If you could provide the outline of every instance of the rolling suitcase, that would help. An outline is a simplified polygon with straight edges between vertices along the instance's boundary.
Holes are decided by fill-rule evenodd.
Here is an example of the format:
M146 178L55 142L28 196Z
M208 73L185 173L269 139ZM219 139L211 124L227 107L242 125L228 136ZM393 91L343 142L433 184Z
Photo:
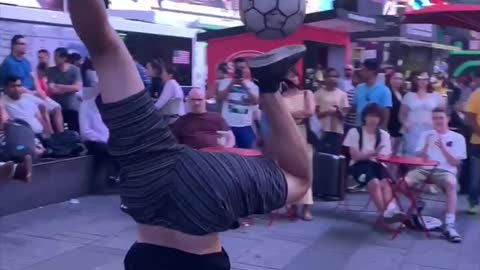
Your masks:
M332 201L339 200L343 200L345 193L345 183L347 175L346 171L347 169L345 157L340 155L334 155L318 152L314 154L313 163L314 161L313 168L313 192L315 196L324 200Z

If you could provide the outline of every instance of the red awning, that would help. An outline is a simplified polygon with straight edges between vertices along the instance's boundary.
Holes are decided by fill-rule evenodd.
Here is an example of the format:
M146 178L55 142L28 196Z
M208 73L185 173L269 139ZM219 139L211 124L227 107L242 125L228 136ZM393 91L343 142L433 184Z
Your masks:
M442 26L454 27L477 31L480 32L480 5L456 4L450 4L446 5L435 5L419 10L411 11L406 13L403 23L408 23L431 24Z

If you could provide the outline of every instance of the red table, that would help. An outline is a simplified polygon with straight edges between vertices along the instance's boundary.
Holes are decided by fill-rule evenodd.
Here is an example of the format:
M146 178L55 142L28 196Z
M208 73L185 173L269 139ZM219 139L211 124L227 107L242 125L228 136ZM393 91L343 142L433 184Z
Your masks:
M410 219L415 214L419 215L419 219L423 224L423 219L421 215L418 211L417 205L417 201L420 196L416 194L415 187L410 187L406 181L405 177L400 177L392 175L388 169L387 171L389 178L394 182L390 182L394 196L392 198L387 204L388 205L395 198L400 205L400 202L396 194L399 193L404 194L410 201L410 206L407 211L405 220L402 222L404 223ZM407 167L410 169L414 168L425 167L433 171L439 164L438 162L416 157L401 157L393 156L391 157L377 157L376 160L381 163ZM393 239L394 239L400 234L403 228L401 227L394 232ZM419 190L423 191L428 181L425 181ZM430 238L429 232L425 229L424 231L427 237ZM425 224L421 225L425 228Z
M200 150L204 152L215 153L230 153L235 154L246 157L260 157L264 154L260 151L252 149L229 148L225 147L209 147L207 148L203 148Z

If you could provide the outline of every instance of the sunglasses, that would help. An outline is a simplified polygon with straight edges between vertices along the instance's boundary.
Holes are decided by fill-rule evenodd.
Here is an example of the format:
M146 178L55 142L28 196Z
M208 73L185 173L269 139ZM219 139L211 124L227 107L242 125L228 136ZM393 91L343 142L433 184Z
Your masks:
M18 42L14 44L16 45L20 45L24 46L28 44L24 42Z

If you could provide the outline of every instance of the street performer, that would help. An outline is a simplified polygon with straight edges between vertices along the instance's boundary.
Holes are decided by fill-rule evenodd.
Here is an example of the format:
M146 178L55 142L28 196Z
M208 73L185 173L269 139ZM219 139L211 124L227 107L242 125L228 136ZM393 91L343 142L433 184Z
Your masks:
M248 158L228 153L206 153L178 144L170 130L167 121L158 114L137 71L135 63L124 44L111 26L102 0L69 0L68 6L75 30L88 49L99 78L100 97L97 101L103 119L110 131L109 150L121 167L121 208L134 219L139 226L136 241L127 254L124 262L126 270L155 270L164 269L187 270L219 270L230 269L229 259L220 242L219 233L239 226L238 219L253 214L264 214L302 198L311 184L311 168L306 145L277 90L287 72L304 54L305 46L293 46L281 48L253 59L250 64L253 76L258 79L261 93L261 106L265 113L264 130L266 152L272 156L259 158Z

